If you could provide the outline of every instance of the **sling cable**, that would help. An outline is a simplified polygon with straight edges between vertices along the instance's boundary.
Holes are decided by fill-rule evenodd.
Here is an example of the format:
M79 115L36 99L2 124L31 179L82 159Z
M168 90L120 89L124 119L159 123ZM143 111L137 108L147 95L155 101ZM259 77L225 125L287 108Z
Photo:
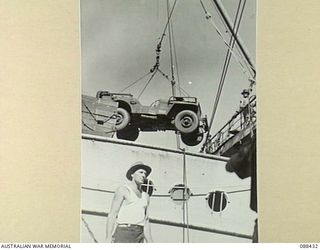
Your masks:
M231 58L232 52L231 52L234 47L235 43L235 38L233 38L237 35L240 25L241 20L245 5L246 1L244 1L244 3L241 8L241 6L242 0L240 0L238 6L235 19L233 30L234 30L234 34L235 36L231 36L228 47L227 53L225 59L223 68L219 83L217 92L215 100L211 117L205 142L204 143L200 151L201 152L203 152L206 145L207 145L211 138L210 137L210 131L212 127L215 116L220 98L228 69ZM209 15L202 1L203 0L199 0L203 8L206 15L207 16ZM241 11L240 18L239 16L239 12Z

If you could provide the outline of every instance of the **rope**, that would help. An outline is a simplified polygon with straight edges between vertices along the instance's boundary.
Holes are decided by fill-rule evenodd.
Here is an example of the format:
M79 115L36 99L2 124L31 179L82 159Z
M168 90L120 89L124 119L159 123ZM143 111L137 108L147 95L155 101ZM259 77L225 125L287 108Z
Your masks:
M88 111L89 113L93 118L96 122L98 122L95 117L93 113L91 111L87 106L85 103L82 103Z
M82 120L82 124L87 128L92 131L94 131L94 129L90 127Z
M103 124L107 122L112 119L116 119L118 117L116 116L118 115L114 114L110 116L102 115L99 116L107 117L107 119L103 121L102 120L99 122L103 122ZM90 112L90 110L86 107L89 111L89 113L94 119L97 123L99 123L98 120L97 120L92 112ZM83 112L85 113L84 110Z
M89 227L88 223L87 223L83 217L81 217L82 220L89 234L95 243L99 243L98 242L95 237L93 233Z

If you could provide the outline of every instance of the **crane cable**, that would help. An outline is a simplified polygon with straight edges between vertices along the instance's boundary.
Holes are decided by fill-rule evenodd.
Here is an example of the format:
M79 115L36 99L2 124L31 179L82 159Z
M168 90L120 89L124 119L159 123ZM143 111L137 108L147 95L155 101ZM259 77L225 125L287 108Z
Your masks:
M161 49L161 45L165 35L166 31L166 30L168 27L170 20L172 16L172 14L177 2L177 0L175 0L175 1L172 8L170 13L166 24L163 32L159 43L158 44L157 48L160 47Z
M173 46L174 50L175 62L176 67L174 68L176 68L177 78L179 93L180 97L181 95L181 90L183 90L180 83L179 69L178 64L176 49L174 37L173 31L173 27L171 23L172 38ZM186 95L190 96L189 94Z
M177 51L176 49L174 36L173 25L172 20L170 20L169 27L168 26L169 38L170 58L171 68L171 72L172 76L171 83L172 84L175 86L175 84L178 83L179 96L182 96L182 93L181 93L183 90L180 83L180 79L178 63L177 56ZM169 0L167 0L167 14L169 17L169 12L170 8L169 4ZM174 70L176 71L177 81L177 83L175 80ZM191 96L189 94L184 91L187 96ZM176 95L174 91L173 95Z
M172 22L170 19L168 27L169 40L169 48L170 56L171 74L171 79L172 91L172 95L175 96L175 84L174 69L173 58L172 51L173 53L172 42L172 26ZM169 0L167 0L167 13L169 19L170 7Z
M230 47L229 45L227 53L226 55L224 64L218 88L217 93L214 104L212 114L208 128L208 132L206 138L206 139L201 149L201 153L202 152L204 151L204 147L206 146L210 139L210 130L211 130L217 109L220 98L225 80L226 75L229 65L231 58L231 49L234 47L235 41L234 37L232 36L229 41ZM239 13L242 0L239 0L239 2L236 15L233 29L235 29L235 35L238 32L241 20L245 5L244 1L239 19L238 20L238 15ZM202 1L200 0L201 3L204 8Z
M140 93L137 99L139 99L151 81L157 72L158 72L160 63L160 56L162 43L171 19L173 12L177 2L177 0L175 0L175 1L172 8L165 26L159 42L157 45L156 50L156 62L154 66L150 70L150 71L152 74L148 81Z

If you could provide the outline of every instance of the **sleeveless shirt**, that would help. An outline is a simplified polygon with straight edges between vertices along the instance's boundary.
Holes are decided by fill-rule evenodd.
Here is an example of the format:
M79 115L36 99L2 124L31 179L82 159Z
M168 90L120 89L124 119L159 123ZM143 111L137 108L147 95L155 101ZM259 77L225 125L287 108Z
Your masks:
M130 186L124 185L127 189L128 189L129 193L128 199L125 199L119 211L117 219L117 223L120 224L132 224L144 226L146 214L146 210L148 203L148 198L146 193L144 192L143 191L140 199L136 194L131 188Z

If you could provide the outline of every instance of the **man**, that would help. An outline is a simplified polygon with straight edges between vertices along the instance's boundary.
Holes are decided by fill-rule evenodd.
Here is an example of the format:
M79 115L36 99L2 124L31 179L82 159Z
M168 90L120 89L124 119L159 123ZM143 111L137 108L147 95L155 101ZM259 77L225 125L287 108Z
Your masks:
M239 112L242 112L242 116L244 121L244 126L246 126L248 121L249 121L250 117L250 113L248 103L249 105L249 97L250 93L248 89L244 89L241 94L243 96L241 101L240 102L240 107Z
M152 171L150 167L141 162L137 162L127 171L126 176L130 182L126 185L121 186L116 190L108 217L107 228L107 236L106 241L109 243L113 242L116 243L142 243L145 241L149 243L153 242L151 234L148 212L150 197L147 193L142 191L141 186Z
M258 207L257 206L257 173L256 150L256 134L249 140L242 144L238 152L232 155L226 165L226 170L229 172L235 172L238 177L242 179L246 178L251 177L250 205L250 207L253 211L257 212ZM253 243L258 243L258 221L256 218L255 223L253 237Z

